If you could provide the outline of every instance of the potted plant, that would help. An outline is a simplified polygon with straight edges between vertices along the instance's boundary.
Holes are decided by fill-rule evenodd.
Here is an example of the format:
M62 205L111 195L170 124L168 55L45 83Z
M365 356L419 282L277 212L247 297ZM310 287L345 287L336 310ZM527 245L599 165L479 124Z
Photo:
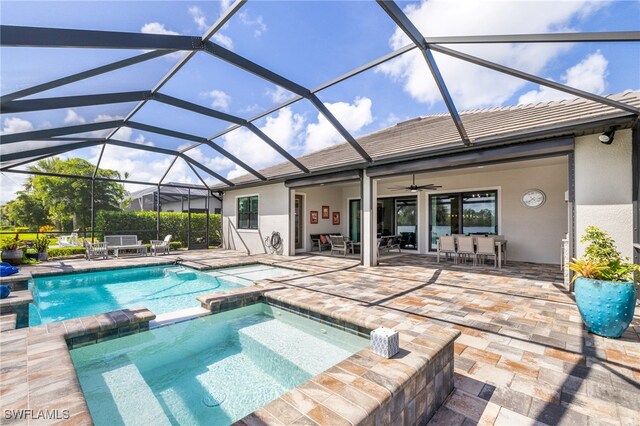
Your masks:
M27 259L38 260L38 252L33 248L27 248L24 252Z
M43 236L35 239L33 243L33 247L38 253L37 259L40 261L48 261L48 254L47 250L50 243L48 236Z
M22 260L23 254L22 248L24 248L24 243L20 240L18 232L14 237L5 237L0 240L1 257L3 261L15 266L20 264Z
M589 243L582 258L575 259L567 265L575 274L573 279L576 302L581 316L589 331L602 336L616 338L621 336L632 322L636 300L636 289L633 281L635 272L640 271L640 266L630 262L628 258L623 258L617 249L614 240L605 232L594 226L589 226L580 242Z

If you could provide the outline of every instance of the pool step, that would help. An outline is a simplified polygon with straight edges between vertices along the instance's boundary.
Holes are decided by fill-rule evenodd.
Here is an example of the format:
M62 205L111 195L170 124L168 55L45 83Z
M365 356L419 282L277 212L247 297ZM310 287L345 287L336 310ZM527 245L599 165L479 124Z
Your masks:
M261 367L267 370L278 371L284 359L289 366L296 366L291 371L300 370L300 374L305 374L311 377L325 370L328 366L333 365L352 354L348 351L340 348L317 336L311 335L297 328L283 322L275 320L271 320L241 328L238 332L243 350ZM312 359L308 358L307 353L315 353L319 356ZM299 348L305 348L302 352Z
M176 267L172 268L165 268L164 273L165 277L172 277L178 279L182 281L192 280L196 280L197 276L195 272L181 267Z
M210 311L201 307L194 307L158 315L157 315L155 320L149 321L149 329L152 329L189 320L211 314Z

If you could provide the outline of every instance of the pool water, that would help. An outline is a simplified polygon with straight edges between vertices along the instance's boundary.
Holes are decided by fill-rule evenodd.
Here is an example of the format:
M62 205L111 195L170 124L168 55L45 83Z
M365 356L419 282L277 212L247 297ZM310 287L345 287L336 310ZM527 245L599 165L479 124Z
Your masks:
M200 318L72 350L71 355L95 425L146 425L195 424L224 425L231 424L368 345L369 340L262 303L223 313Z
M158 315L178 310L201 306L195 297L200 294L233 289L250 285L256 280L291 274L293 270L265 265L253 265L207 271L203 272L180 266L166 266L159 266L113 270L35 278L29 285L34 297L34 303L30 304L29 325L34 326L47 323L113 311L130 307L143 306Z

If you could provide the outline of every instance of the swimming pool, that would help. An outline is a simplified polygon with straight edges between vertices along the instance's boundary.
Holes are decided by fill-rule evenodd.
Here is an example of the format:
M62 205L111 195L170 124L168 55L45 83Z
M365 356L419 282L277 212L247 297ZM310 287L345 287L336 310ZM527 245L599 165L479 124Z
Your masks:
M247 307L196 319L76 349L70 351L78 376L94 422L97 426L118 424L137 425L201 424L218 425L231 424L368 345L369 340L265 304L256 304Z
M293 274L293 270L258 264L207 271L200 271L180 266L158 266L112 270L34 278L29 286L34 296L34 303L30 304L29 325L34 326L47 323L113 311L129 307L144 306L157 315L188 308L201 306L195 297L199 294L228 290L254 284L255 280Z

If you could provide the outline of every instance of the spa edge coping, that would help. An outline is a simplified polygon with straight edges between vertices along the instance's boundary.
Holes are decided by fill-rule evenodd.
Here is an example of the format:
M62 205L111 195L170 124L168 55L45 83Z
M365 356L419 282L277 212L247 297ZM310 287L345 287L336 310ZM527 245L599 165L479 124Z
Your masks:
M378 405L363 407L354 401L353 415L342 413L341 421L353 424L363 422L384 407L387 418L403 412L405 398L414 397L406 403L416 404L415 399L419 392L426 392L425 381L414 379L420 375L432 388L437 404L430 409L431 416L453 389L453 342L460 335L459 331L408 319L393 320L386 314L375 315L368 309L349 303L349 314L304 302L315 295L307 290L271 284L270 283L196 297L213 313L262 302L316 318L349 332L359 334L382 325L395 328L400 332L401 352L394 358L388 359L374 355L367 347L242 419L238 424L253 424L257 421L270 423L277 406L305 386L320 386L325 394L343 400L364 398L361 394L369 389ZM80 347L148 330L150 321L157 317L154 313L142 306L112 312L2 332L0 350L3 360L3 409L31 409L35 411L46 409L70 410L69 419L75 419L74 424L93 424L69 351L75 347ZM338 388L332 389L331 383L337 379L331 376L331 369L348 374L348 370L363 371L368 375L353 379L363 388L350 391L350 395L340 395ZM337 297L322 295L322 300L344 305L345 301Z
M313 299L318 295L307 290L264 283L259 286L197 296L203 307L215 313L263 302L327 324L357 335L369 337L370 331L380 326L396 329L400 334L400 352L389 359L373 354L369 348L363 349L257 410L236 423L245 426L262 424L288 424L292 421L304 423L310 420L330 424L392 424L403 418L406 424L425 424L443 403L453 389L453 345L460 332L427 322L404 318L399 315L381 311L376 314L375 309L363 307L336 297L323 295L320 299L338 301L341 307L323 306ZM318 389L308 389L319 385L327 401L326 405L309 396L318 394Z

